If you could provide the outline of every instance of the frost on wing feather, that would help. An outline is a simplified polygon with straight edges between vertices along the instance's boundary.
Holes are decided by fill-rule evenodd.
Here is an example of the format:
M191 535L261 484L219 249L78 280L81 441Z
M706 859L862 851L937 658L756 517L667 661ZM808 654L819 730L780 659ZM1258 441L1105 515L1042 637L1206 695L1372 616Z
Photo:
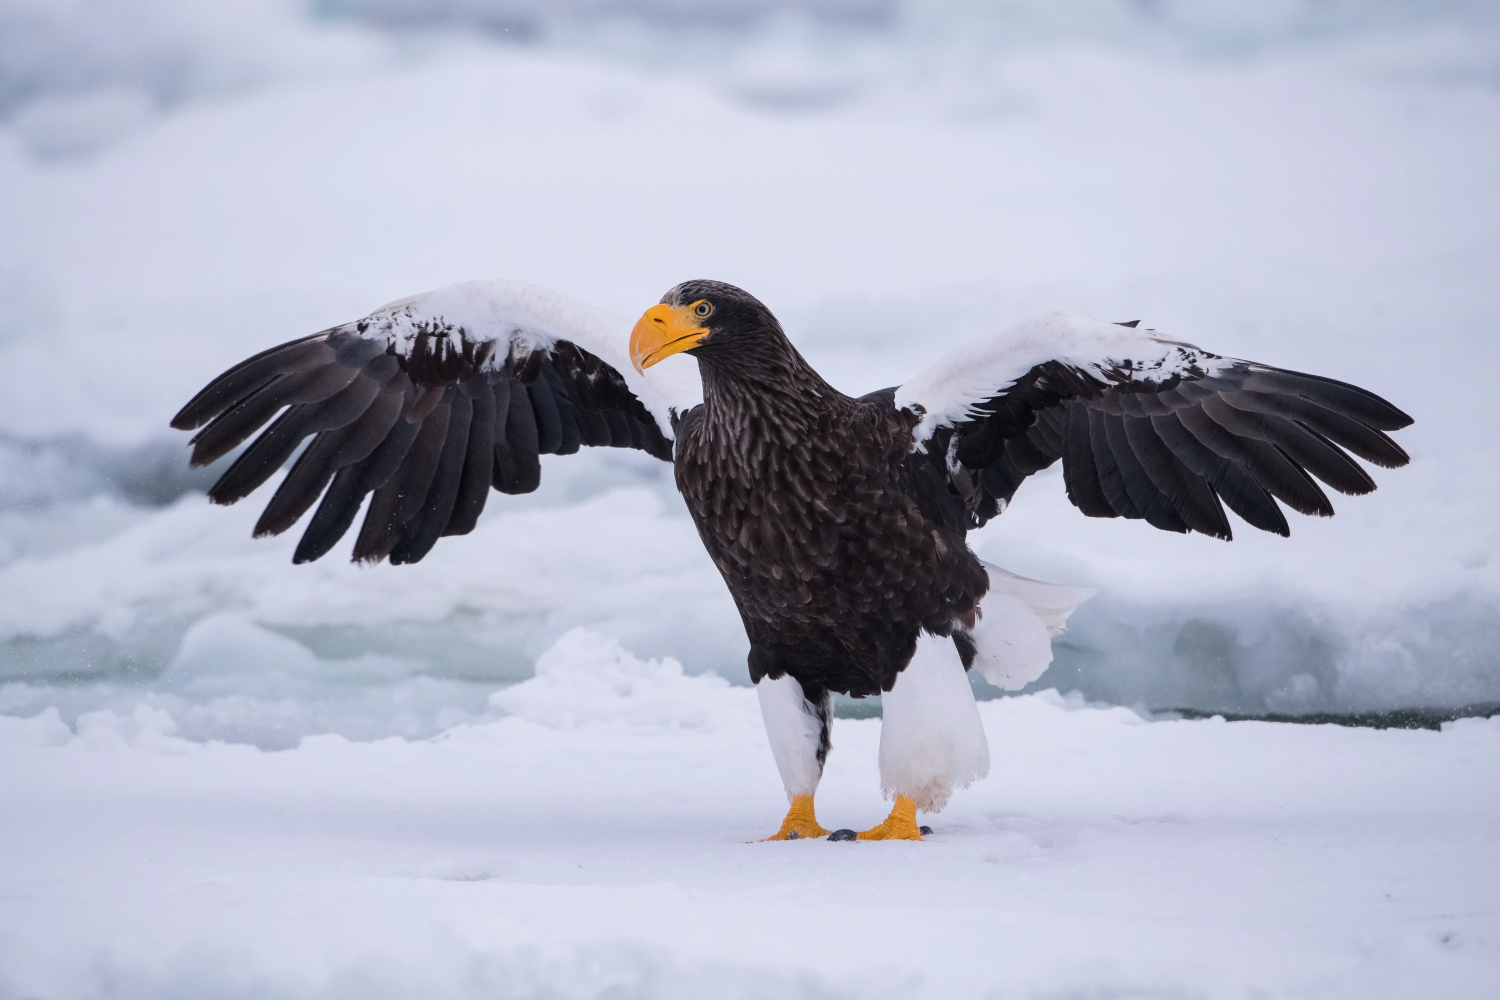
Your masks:
M1059 363L1103 386L1137 383L1162 385L1180 377L1212 375L1233 362L1190 345L1161 338L1151 332L1070 313L1054 313L1021 323L999 334L973 341L951 352L897 389L894 405L908 409L921 418L914 430L914 450L919 450L938 427L956 424L984 413L984 405L1007 391L1032 369L1049 362Z

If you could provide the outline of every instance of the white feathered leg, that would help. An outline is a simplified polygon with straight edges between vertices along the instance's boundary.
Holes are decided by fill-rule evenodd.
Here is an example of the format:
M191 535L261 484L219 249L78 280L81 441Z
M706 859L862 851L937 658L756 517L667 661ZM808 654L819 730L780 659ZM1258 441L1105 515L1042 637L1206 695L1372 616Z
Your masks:
M988 745L973 693L952 638L922 634L910 664L899 674L892 690L882 695L882 725L879 754L882 787L887 795L909 799L920 811L937 812L946 804L955 786L965 787L989 773Z
M899 674L892 690L882 696L883 718L879 757L883 790L896 798L891 813L882 824L857 836L861 839L920 839L916 810L936 812L946 804L953 790L986 776L990 767L987 742L969 682L953 640L922 634L911 663ZM1051 662L1050 638L1063 631L1066 619L1092 590L1058 586L1021 577L985 563L992 587L980 604L980 618L970 635L977 649L972 666L993 683L1007 690L1019 689L1039 677Z
M831 698L826 691L818 701L809 701L800 683L788 674L777 679L763 678L756 686L768 739L790 803L790 808L780 830L769 839L793 839L827 835L828 831L817 824L813 803L829 747L829 732L831 724Z

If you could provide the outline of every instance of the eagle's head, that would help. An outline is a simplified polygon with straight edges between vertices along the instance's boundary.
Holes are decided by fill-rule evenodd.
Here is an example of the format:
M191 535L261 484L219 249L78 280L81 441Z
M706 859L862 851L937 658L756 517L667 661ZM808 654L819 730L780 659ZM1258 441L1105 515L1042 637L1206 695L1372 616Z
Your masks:
M648 309L634 327L630 341L631 359L638 372L672 355L688 351L706 362L731 365L747 363L772 351L780 354L789 346L777 320L761 301L736 286L712 280L692 280L676 285L664 295L659 304Z

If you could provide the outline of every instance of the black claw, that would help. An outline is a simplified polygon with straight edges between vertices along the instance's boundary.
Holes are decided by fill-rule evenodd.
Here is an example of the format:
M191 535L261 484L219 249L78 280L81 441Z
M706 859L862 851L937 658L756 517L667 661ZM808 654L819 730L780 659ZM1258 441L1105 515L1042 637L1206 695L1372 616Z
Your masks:
M933 834L933 829L929 826L924 825L919 827L919 833L923 836L928 836Z
M789 840L796 840L801 839L801 835L795 830L788 831L787 838Z
M853 841L857 839L857 835L854 830L845 828L834 831L827 839L831 841Z

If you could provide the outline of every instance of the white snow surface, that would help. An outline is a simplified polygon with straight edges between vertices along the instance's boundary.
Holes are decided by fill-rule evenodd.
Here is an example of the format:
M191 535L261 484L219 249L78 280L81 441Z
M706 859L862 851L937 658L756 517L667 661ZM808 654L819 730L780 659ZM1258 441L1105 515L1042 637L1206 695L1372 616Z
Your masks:
M164 710L87 713L72 730L51 710L28 719L0 717L0 887L0 997L34 1000L113 998L692 998L1331 997L1490 997L1500 974L1500 720L1460 720L1435 733L1210 721L1147 722L1128 709L1095 707L1048 692L980 704L995 764L991 777L956 795L923 843L749 842L774 831L787 802L767 754L754 692L630 655L605 636L568 632L539 664L538 677L509 688L490 715L424 740L311 737L284 751L182 737ZM863 828L886 812L877 790L878 720L838 720L818 808L825 825Z
M1265 715L1500 704L1500 397L1488 385L1500 362L1500 28L1488 4L1134 3L902 3L885 24L845 30L774 17L747 33L671 33L651 0L651 25L601 23L527 44L373 28L416 2L327 4L353 17L312 19L298 2L0 2L0 466L0 997L1014 997L1489 996L1500 977L1499 730L1484 719L1408 732L1173 719L1172 708ZM368 315L378 304L480 276L551 287L628 322L684 278L723 278L763 298L818 370L850 394L901 384L959 345L1055 309L1130 321L1221 354L1343 379L1384 395L1417 419L1395 437L1414 459L1326 521L1293 516L1290 540L1237 528L1233 544L1077 514L1052 469L970 542L983 559L1029 578L1095 591L1051 641L1052 664L1017 695L980 702L993 773L953 798L926 844L744 844L775 829L786 803L747 682L742 625L660 462L614 449L548 460L536 495L492 498L477 528L410 567L352 567L347 545L310 567L289 564L297 535L253 542L250 529L275 484L233 508L210 508L168 419L210 377L258 350ZM818 812L825 825L861 828L879 821L878 720L839 718Z

